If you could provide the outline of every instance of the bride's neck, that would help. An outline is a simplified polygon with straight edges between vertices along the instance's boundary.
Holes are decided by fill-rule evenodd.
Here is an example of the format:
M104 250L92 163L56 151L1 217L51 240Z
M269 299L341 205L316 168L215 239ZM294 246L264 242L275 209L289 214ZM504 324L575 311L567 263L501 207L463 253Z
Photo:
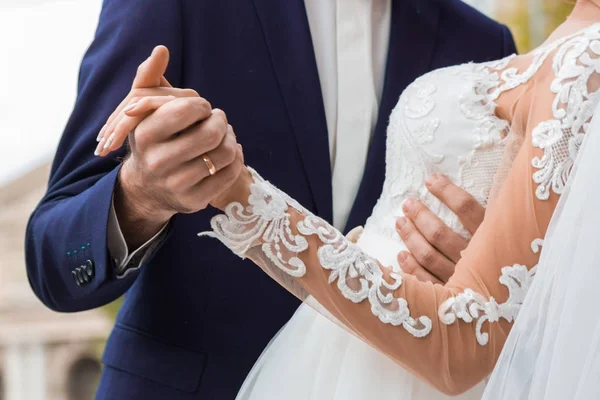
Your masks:
M575 4L573 10L567 19L551 33L546 42L551 42L565 36L576 32L594 23L600 22L600 0L578 0Z
M578 0L575 5L568 19L574 22L600 22L600 0Z

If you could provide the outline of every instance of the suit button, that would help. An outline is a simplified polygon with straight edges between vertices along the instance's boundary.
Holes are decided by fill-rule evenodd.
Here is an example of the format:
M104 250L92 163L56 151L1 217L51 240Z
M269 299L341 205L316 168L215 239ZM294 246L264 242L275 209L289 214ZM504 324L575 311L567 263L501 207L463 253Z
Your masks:
M84 271L87 276L88 281L92 280L95 274L95 265L93 261L88 259L83 266L82 265Z
M77 286L81 286L81 284L77 276L77 274L76 270L73 270L72 273L72 275L77 285Z
M79 285L83 285L87 284L87 283L84 278L82 272L82 268L79 267L75 269L76 278L79 284Z

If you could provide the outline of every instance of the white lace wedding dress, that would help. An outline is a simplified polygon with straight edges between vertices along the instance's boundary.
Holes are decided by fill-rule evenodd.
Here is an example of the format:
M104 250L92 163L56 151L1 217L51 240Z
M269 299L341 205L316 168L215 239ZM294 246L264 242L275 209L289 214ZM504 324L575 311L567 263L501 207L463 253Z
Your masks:
M358 243L363 250L384 264L398 268L397 255L406 248L395 229L396 220L403 215L402 204L408 198L417 198L425 204L445 223L467 239L469 235L456 216L426 189L423 181L434 172L444 174L465 189L482 204L486 204L496 172L501 162L508 124L494 115L494 100L504 91L518 85L517 81L502 82L496 72L508 65L509 59L487 64L467 64L434 71L418 79L405 90L391 115L387 136L386 177L382 194L365 226ZM304 303L290 321L273 340L253 368L237 398L241 400L355 400L372 399L387 400L446 399L450 398L427 385L383 355L315 311ZM484 388L483 383L458 399L480 399ZM525 79L534 74L533 68Z
M398 271L397 254L406 248L395 231L396 219L403 215L402 204L408 198L417 198L425 204L444 222L465 238L469 236L455 215L425 188L423 180L433 173L443 174L473 195L481 204L486 205L495 181L502 180L503 157L512 153L508 149L510 128L508 122L497 115L496 102L501 94L527 84L545 62L568 64L572 39L588 35L599 38L599 28L597 24L585 30L562 38L537 49L524 67L511 67L512 56L502 60L483 64L465 64L431 72L418 79L405 90L391 116L387 135L386 176L382 194L358 242L361 250ZM450 398L431 387L356 337L304 304L272 341L255 365L239 393L238 400L360 400L367 399L390 400L433 400ZM539 174L533 178L539 184L537 195L539 200L547 199L550 186L555 193L560 193L562 180L557 178L551 165L551 174ZM466 393L454 398L464 400L481 398L485 385L481 383ZM501 316L510 322L517 315L519 303L515 303L508 314ZM422 337L429 333L403 325L413 336ZM476 338L480 345L486 345L487 336L480 333ZM554 155L562 163L568 156L558 152ZM541 159L536 167L542 172L547 171ZM544 149L543 138L539 137L537 146Z

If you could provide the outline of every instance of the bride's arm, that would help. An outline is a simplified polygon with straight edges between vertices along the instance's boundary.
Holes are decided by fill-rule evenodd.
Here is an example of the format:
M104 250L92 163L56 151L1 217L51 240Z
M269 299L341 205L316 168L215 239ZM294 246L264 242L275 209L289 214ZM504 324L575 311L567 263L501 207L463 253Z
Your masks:
M485 378L492 370L533 277L543 237L596 105L598 93L589 86L597 81L600 62L583 54L575 71L567 62L564 73L540 73L528 102L533 107L520 107L521 118L513 118L513 128L526 133L525 139L493 204L489 207L483 223L472 239L452 278L445 286L424 283L380 265L326 222L313 215L296 202L251 171L242 175L236 186L216 203L226 212L212 220L213 234L240 256L250 258L281 283L303 299L310 293L320 305L363 339L442 391L451 394L462 393ZM563 68L559 58L572 53L559 52L550 68Z
M280 191L250 172L241 178L237 189L228 193L236 198L222 199L226 213L212 220L216 236L239 255L250 257L272 276L303 298L302 289L311 294L324 307L347 326L371 344L442 391L451 394L461 393L486 377L492 370L531 278L529 269L536 264L538 257L531 245L542 235L556 197L544 204L533 196L530 165L534 150L529 144L522 148L500 195L473 239L450 282L445 286L423 283L379 265L327 223L311 214ZM289 277L282 282L281 270Z

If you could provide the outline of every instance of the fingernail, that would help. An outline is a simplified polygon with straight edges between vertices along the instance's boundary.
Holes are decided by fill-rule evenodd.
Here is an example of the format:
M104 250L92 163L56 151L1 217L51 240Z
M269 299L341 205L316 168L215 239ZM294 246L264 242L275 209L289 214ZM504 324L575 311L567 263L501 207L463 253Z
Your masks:
M398 259L399 263L403 263L407 260L408 256L407 256L406 252L402 252L398 255Z
M107 140L103 147L104 149L108 149L113 142L115 138L114 133L112 133Z
M122 111L126 113L134 109L138 104L139 103L135 102L131 104L126 107L124 107L126 108Z
M96 156L99 156L101 154L102 150L105 140L103 137L100 142L98 144L94 152L95 157Z
M107 125L105 124L100 131L96 139L97 142L100 142L107 128Z
M407 199L403 204L403 210L406 212L410 211L413 207L414 205L414 201L411 199Z
M437 174L432 174L432 175L428 177L425 181L425 184L428 186L432 186L439 177Z

